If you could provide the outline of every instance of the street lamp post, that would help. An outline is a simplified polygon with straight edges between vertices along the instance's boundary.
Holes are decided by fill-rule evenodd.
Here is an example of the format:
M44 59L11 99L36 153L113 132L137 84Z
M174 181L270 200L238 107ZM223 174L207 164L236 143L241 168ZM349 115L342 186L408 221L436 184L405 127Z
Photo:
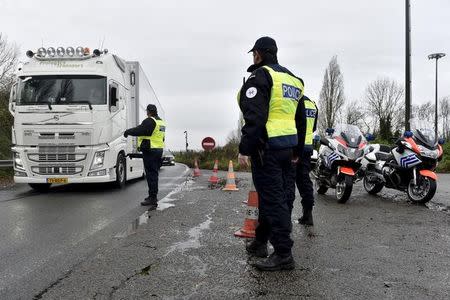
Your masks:
M188 132L186 131L184 131L185 137L185 147L187 153L188 151Z
M446 55L445 53L433 53L435 54L430 54L428 57L428 59L434 59L436 60L436 64L435 73L436 71L435 78L435 133L436 139L438 136L438 60Z
M405 130L408 131L410 130L411 106L411 18L410 13L411 11L410 0L405 0L405 9L406 7L405 18L406 23L405 26Z

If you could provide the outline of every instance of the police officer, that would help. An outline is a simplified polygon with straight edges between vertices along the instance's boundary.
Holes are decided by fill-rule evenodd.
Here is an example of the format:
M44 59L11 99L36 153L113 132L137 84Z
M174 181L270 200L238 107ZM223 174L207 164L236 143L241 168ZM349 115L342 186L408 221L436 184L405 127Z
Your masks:
M297 155L298 159L297 163L296 182L300 195L302 199L301 202L303 210L303 216L298 220L300 224L311 226L313 225L312 209L314 205L313 184L310 178L309 174L311 170L311 158L313 151L313 134L317 127L318 110L316 104L306 96L304 96L300 102L299 100L298 113L299 117L296 120L298 132L298 138Z
M295 199L295 168L292 162L294 148L297 148L298 141L295 117L298 104L303 95L303 81L294 75L287 69L278 64L276 41L269 37L259 38L252 49L254 63L247 71L252 73L241 89L238 97L239 103L245 122L239 147L239 163L244 166L249 164L250 156L253 180L259 196L259 224L256 230L256 239L246 246L247 253L259 257L267 257L268 253L267 244L269 240L274 248L274 252L267 259L255 263L254 266L261 270L271 271L276 270L293 269L295 264L291 251L293 244L290 235L292 226L291 219L291 211L288 203L293 195Z
M165 130L166 128L165 123L158 115L157 109L155 105L149 104L146 109L148 118L147 118L137 127L128 129L124 132L124 136L138 136L138 150L142 152L145 171L148 187L148 197L140 204L144 206L149 206L149 210L155 210L157 207L158 181L159 171L164 147L165 135Z

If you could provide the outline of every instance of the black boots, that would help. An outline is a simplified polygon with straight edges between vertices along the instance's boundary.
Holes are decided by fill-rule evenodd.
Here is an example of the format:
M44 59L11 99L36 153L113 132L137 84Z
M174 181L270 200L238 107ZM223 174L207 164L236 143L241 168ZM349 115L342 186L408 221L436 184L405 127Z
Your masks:
M256 257L265 258L268 256L268 248L267 243L263 243L256 240L254 240L252 241L246 245L246 249L248 253L249 254Z
M312 212L312 208L310 209L303 209L303 215L302 217L298 219L299 223L300 224L308 226L313 226L313 219Z
M158 206L156 197L147 197L147 199L146 197L142 203L141 201L141 205L144 206L149 206L149 211L154 210L158 207L156 206Z
M292 254L290 254L286 256L281 256L275 253L272 253L267 259L262 261L256 262L252 265L262 271L272 271L289 270L293 270L295 267L295 262L293 258Z

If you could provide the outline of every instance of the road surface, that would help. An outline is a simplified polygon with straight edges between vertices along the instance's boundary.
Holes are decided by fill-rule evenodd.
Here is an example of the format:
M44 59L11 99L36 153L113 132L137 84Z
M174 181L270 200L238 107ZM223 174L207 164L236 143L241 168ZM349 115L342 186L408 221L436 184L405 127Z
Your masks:
M128 226L129 222L144 212L145 208L140 206L139 202L146 196L147 189L145 180L133 180L124 189L119 190L107 184L77 185L54 186L48 194L41 194L33 191L26 185L16 185L0 192L0 299L11 298L29 298L70 269L104 243L109 242L113 236L122 231ZM182 165L161 168L160 176L160 198L164 197L185 180L188 168Z
M239 192L227 192L209 188L207 180L210 173L204 171L203 176L187 183L164 200L175 207L161 211L151 212L147 223L137 228L137 232L123 239L104 245L92 256L71 270L37 295L43 299L296 299L447 299L450 292L450 216L447 208L450 176L440 176L440 187L435 199L438 204L434 204L429 208L408 203L405 195L386 192L381 196L367 196L360 183L356 185L351 199L346 205L338 204L331 193L318 196L315 211L315 226L309 229L294 223L292 236L295 242L293 252L297 266L295 271L267 273L257 271L249 264L254 260L246 255L244 248L245 240L233 237L233 232L242 226L245 206L241 201L246 199L250 183L250 175L246 173L237 173ZM301 210L297 200L293 220L297 219ZM221 172L220 177L224 178L225 174Z

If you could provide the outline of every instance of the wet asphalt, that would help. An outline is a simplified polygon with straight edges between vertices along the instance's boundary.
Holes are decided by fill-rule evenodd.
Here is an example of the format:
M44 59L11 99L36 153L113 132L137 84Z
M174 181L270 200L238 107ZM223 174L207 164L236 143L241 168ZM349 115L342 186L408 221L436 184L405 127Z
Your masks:
M49 193L41 194L32 190L26 185L17 185L0 191L0 299L30 299L36 295L89 256L101 246L111 241L113 237L126 230L131 221L147 210L138 203L146 196L147 189L145 180L131 180L122 191L108 184L66 185L52 187ZM164 197L185 180L189 170L183 165L162 168L160 174L160 198Z
M37 293L26 295L41 299L249 299L257 298L272 299L448 299L450 291L450 220L449 209L450 175L441 175L437 196L429 207L413 205L407 201L406 195L385 190L380 196L369 196L363 191L361 182L356 185L351 200L346 204L338 204L331 191L322 196L318 196L314 213L316 226L307 228L294 223L292 236L295 242L293 252L296 262L296 269L292 271L265 273L256 270L249 265L254 259L247 256L244 250L245 240L234 237L233 233L242 226L245 207L242 201L246 199L250 184L250 175L246 173L237 173L239 192L227 192L209 188L207 183L208 173L204 171L202 177L186 181L162 200L163 209L142 216L123 228L124 232L115 236L77 265L63 273L55 280L48 282L48 286ZM299 201L296 201L293 218L294 222L299 216Z

